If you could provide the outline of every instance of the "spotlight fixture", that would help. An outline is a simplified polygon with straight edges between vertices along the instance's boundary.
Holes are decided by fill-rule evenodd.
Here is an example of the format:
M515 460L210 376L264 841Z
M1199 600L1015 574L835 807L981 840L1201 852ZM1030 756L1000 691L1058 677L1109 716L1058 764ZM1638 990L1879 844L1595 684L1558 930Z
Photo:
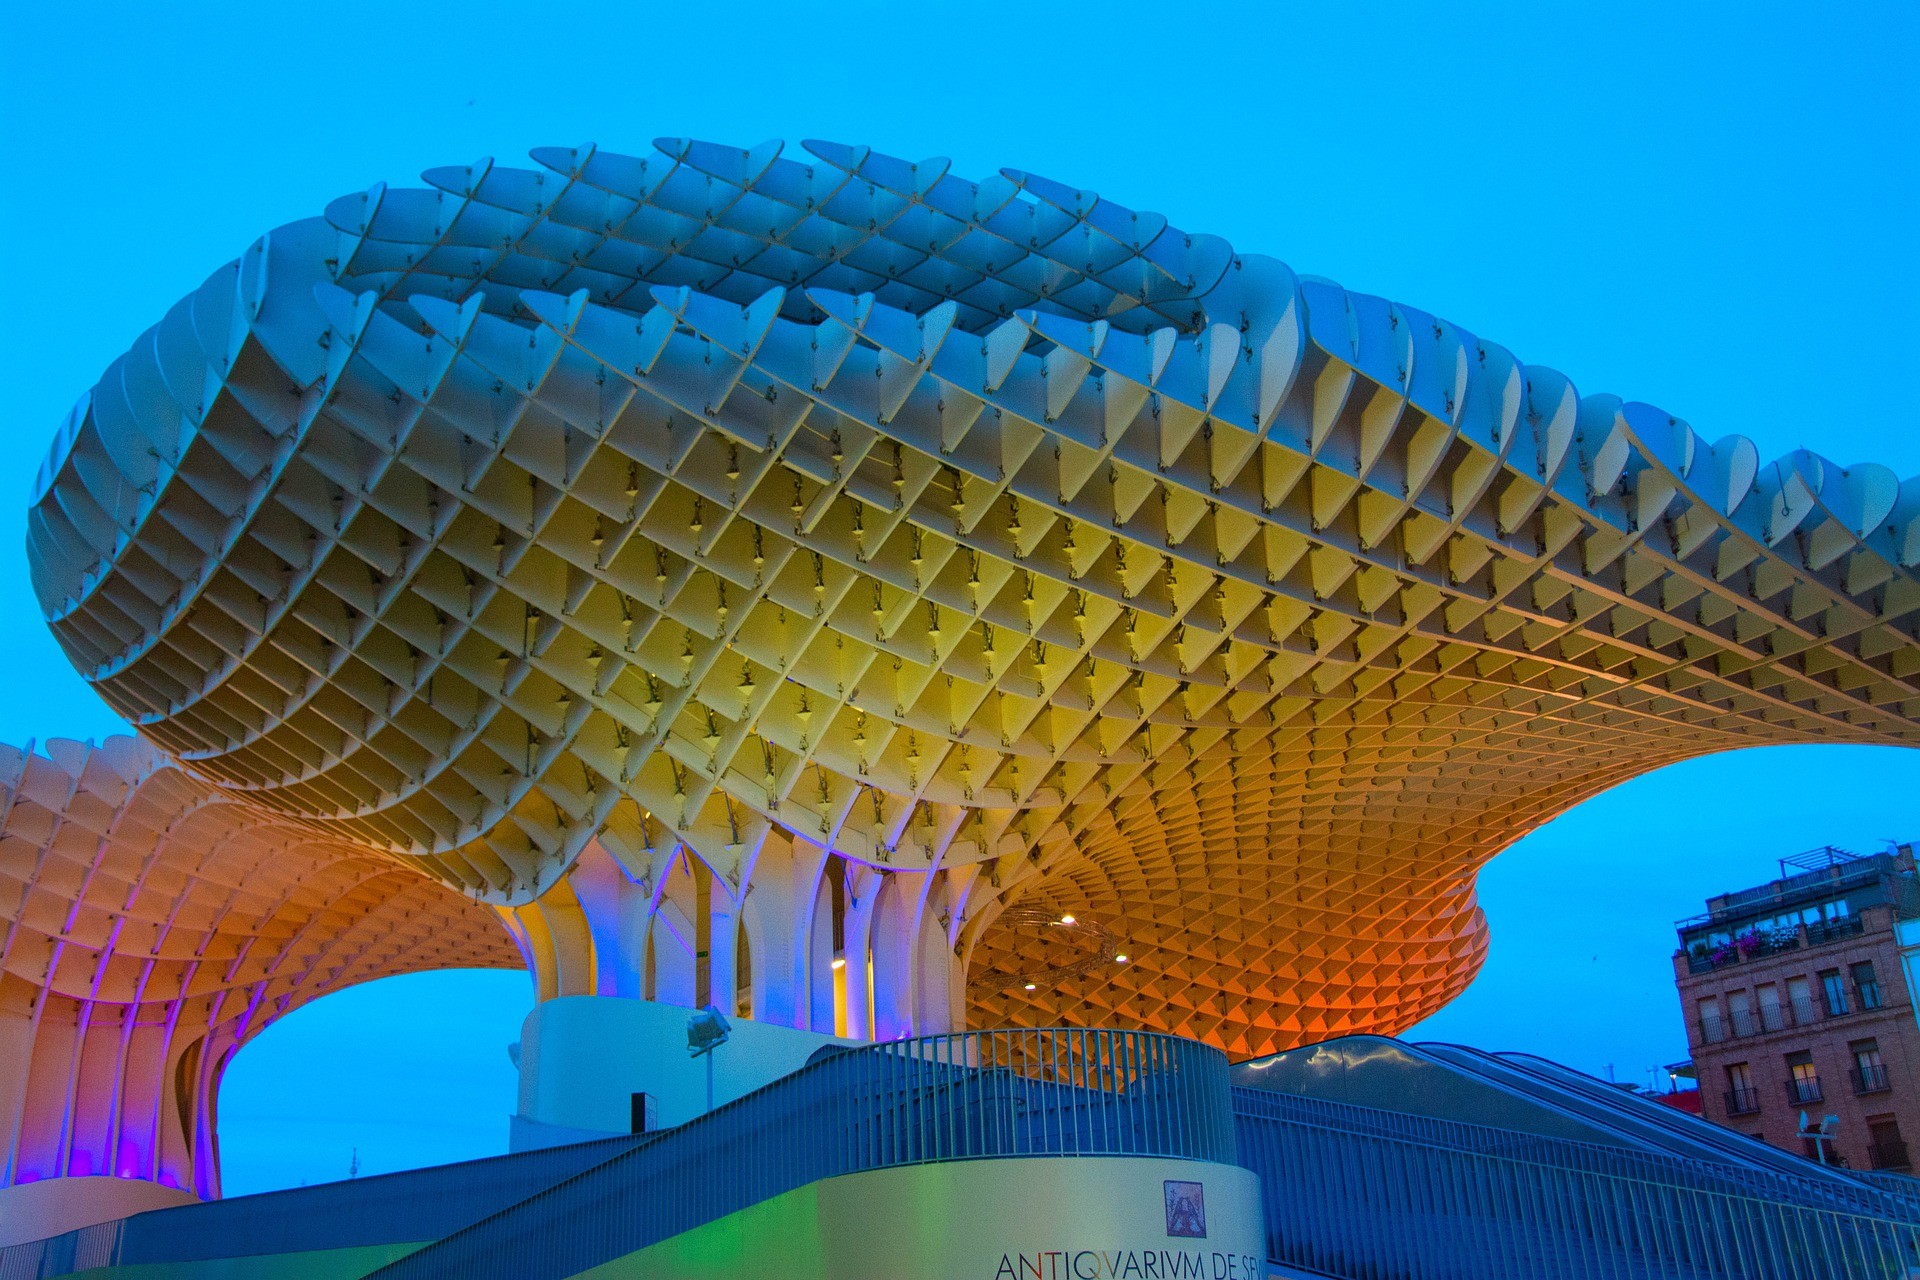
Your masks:
M1125 964L1129 962L1129 956L1124 953L1119 953L1114 956L1115 962L1119 964Z
M835 970L840 970L845 968L846 960L843 955L836 955L831 962L831 968Z
M976 968L972 981L984 988L1034 990L1043 985L1056 990L1072 980L1102 971L1115 957L1118 942L1111 931L1094 920L1085 920L1049 904L1011 907L999 916L997 923L1001 937L1024 938L1024 954L1017 950L999 964Z

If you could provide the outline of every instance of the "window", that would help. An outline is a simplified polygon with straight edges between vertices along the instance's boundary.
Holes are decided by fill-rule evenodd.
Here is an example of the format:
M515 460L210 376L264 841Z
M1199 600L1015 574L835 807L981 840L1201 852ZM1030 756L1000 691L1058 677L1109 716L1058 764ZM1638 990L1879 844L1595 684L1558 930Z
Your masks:
M1855 991L1860 1009L1865 1010L1880 1008L1882 1004L1881 993L1872 961L1863 961L1852 965L1851 970Z
M1790 1078L1787 1084L1787 1094L1791 1104L1799 1105L1823 1101L1823 1096L1817 1070L1809 1054L1803 1052L1788 1056L1787 1062Z
M1755 1035L1757 1028L1751 1008L1751 997L1745 989L1728 993L1727 998L1728 1013L1733 1036L1743 1037Z
M1727 1086L1725 1098L1728 1115L1750 1114L1759 1110L1760 1103L1747 1062L1728 1064L1725 1069Z
M1780 993L1777 984L1769 984L1758 986L1755 990L1758 1006L1760 1027L1764 1031L1770 1032L1782 1030L1786 1026L1780 1000Z
M1872 1168L1908 1172L1911 1168L1908 1152L1895 1118L1889 1115L1868 1117L1869 1163Z
M1797 1025L1807 1025L1816 1020L1816 1013L1809 980L1804 976L1789 978L1787 982L1788 997L1792 1012L1793 1020Z
M1822 985L1827 1013L1831 1016L1845 1015L1849 1010L1845 985L1838 970L1827 970L1819 974Z
M1889 1088L1889 1078L1876 1039L1851 1042L1848 1049L1852 1059L1850 1074L1855 1093L1864 1094L1884 1091Z
M1700 1030L1703 1041L1710 1044L1723 1042L1726 1038L1726 1031L1722 1018L1720 1005L1717 997L1705 997L1698 1000L1698 1010Z

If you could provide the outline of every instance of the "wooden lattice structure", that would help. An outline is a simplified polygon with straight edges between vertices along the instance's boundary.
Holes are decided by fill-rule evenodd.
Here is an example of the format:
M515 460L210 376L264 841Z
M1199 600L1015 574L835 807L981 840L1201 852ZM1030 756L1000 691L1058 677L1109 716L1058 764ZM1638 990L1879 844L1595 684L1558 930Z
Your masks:
M1429 314L1332 285L1088 193L1012 170L978 181L856 148L810 142L804 155L663 139L648 156L542 149L530 170L483 164L428 172L426 189L375 188L264 237L149 331L75 410L42 474L29 532L36 589L77 669L155 746L235 802L399 864L500 910L549 995L592 992L738 1004L758 1018L864 1035L1063 1020L1165 1028L1251 1055L1350 1031L1402 1029L1460 991L1485 954L1474 873L1511 840L1588 795L1667 762L1754 742L1915 740L1920 489L1877 466L1840 467L1804 451L1768 464L1738 435L1710 442L1664 410L1595 394ZM1094 921L1128 961L1084 968L1044 928L999 926L1011 906Z

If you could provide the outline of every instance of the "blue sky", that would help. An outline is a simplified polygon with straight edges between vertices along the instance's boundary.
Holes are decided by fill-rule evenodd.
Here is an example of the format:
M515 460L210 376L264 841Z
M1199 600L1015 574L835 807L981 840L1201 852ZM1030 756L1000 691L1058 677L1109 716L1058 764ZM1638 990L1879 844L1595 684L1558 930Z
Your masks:
M379 180L408 183L422 168L590 140L619 151L674 133L732 142L829 137L911 156L948 155L962 174L1018 166L1104 193L1324 276L1436 312L1576 381L1669 408L1710 438L1744 432L1769 456L1798 447L1920 472L1915 412L1920 137L1920 13L1908 4L1577 4L1329 5L733 4L372 4L8 5L0 16L0 142L10 180L0 192L0 233L13 248L0 323L0 473L17 485L0 516L0 643L0 740L108 734L118 723L69 670L35 615L20 552L27 489L46 442L77 395L163 310L260 233ZM1919 833L1920 752L1831 747L1751 750L1668 769L1593 800L1516 845L1483 875L1493 954L1480 982L1420 1031L1491 1047L1524 1047L1627 1079L1685 1053L1668 967L1672 923L1711 892L1767 877L1775 857L1828 841L1859 849ZM517 975L411 977L330 998L273 1028L235 1062L220 1104L230 1190L340 1177L355 1146L369 1172L498 1150L513 1098L505 1051L530 1000Z

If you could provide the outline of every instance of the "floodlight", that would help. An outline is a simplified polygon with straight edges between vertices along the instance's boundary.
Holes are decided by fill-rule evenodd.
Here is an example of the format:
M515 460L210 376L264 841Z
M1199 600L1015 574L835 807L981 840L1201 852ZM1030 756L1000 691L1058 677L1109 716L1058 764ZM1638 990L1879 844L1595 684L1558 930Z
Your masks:
M728 1040L731 1030L731 1023L715 1006L709 1005L691 1014L687 1024L688 1049L691 1056L697 1057L710 1052Z

